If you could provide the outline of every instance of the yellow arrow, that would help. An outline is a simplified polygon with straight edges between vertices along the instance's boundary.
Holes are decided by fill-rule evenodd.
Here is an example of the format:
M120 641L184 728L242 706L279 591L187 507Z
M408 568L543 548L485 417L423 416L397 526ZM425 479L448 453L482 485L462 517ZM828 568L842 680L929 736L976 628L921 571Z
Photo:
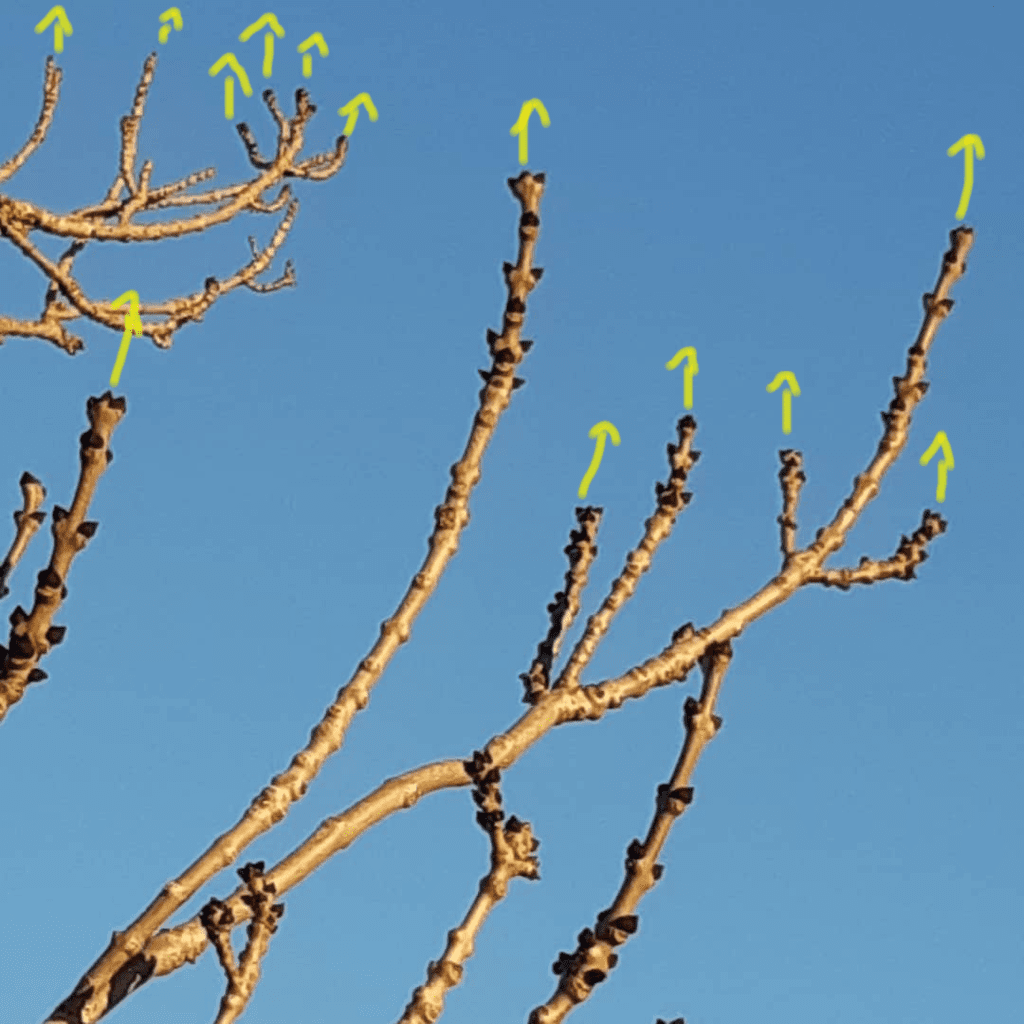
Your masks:
M301 44L297 48L299 53L303 54L303 76L310 79L312 72L312 55L305 52L310 49L315 45L321 57L326 57L329 52L327 45L321 33L317 32L310 36Z
M937 451L942 450L942 456L937 465L938 477L936 497L939 502L944 502L947 477L947 471L954 468L954 460L950 444L944 431L939 430L936 434L932 443L919 460L921 466L926 465Z
M606 436L610 436L614 445L618 446L620 442L620 436L613 424L608 421L602 421L592 426L588 436L592 439L596 439L595 453L578 491L579 498L585 498L590 484L594 477L601 462L605 444Z
M364 104L371 121L376 122L378 118L377 110L369 94L365 92L359 94L338 110L338 114L347 117L344 133L349 138L358 118L360 103Z
M239 39L244 42L266 25L273 30L267 32L264 37L264 59L262 68L264 77L269 78L272 72L272 67L274 47L274 33L279 37L284 37L285 33L274 14L268 13L261 17L258 21L251 24L240 34Z
M209 70L209 75L214 76L227 65L238 76L246 96L252 96L252 89L245 71L237 61L233 53L226 53ZM234 79L229 74L224 81L225 116L228 120L234 116Z
M693 346L680 349L672 359L666 365L667 370L673 370L683 359L687 359L687 364L684 368L684 407L688 409L692 408L692 377L699 372L696 350Z
M64 8L56 4L35 27L35 34L41 34L55 19L57 23L54 28L54 48L57 53L63 53L63 37L65 33L69 36L73 34L72 26L66 15Z
M180 10L176 7L172 7L161 14L159 19L162 23L172 19L174 30L181 31L183 26L183 21ZM165 44L169 37L172 25L167 24L163 24L159 31L159 39L161 44Z
M956 212L956 217L961 220L966 214L973 186L973 158L984 159L985 154L982 141L977 134L966 134L947 150L947 155L952 156L963 150L964 154L964 182L959 205Z
M544 127L550 126L550 118L542 102L535 98L522 104L520 115L510 131L510 135L519 135L518 153L519 163L524 166L527 162L528 144L528 126L530 114L535 108L538 112L541 122Z
M139 297L136 291L130 289L111 303L110 308L115 309L129 303L129 311L125 315L125 326L118 354L110 380L111 386L117 386L125 363L132 334L139 336L143 334L141 321L138 313Z
M769 392L774 392L784 382L789 386L783 393L783 431L788 435L791 431L791 393L800 396L800 389L794 374L789 371L780 371L766 389Z

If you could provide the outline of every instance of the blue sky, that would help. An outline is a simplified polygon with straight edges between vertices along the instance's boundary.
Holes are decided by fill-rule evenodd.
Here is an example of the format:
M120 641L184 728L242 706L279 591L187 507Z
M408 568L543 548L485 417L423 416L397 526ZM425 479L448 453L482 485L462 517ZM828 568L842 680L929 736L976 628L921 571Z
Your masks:
M531 121L528 169L547 172L537 259L546 276L530 297L524 336L536 341L484 463L458 554L343 745L286 820L241 855L273 864L383 780L426 762L469 755L523 714L521 681L546 628L598 420L618 427L586 500L605 507L597 560L569 649L641 535L683 406L682 374L664 366L681 346L696 346L694 498L582 678L585 684L616 676L663 648L680 623L708 624L778 572L779 448L804 452L799 544L830 519L869 460L956 218L964 167L947 149L968 132L984 140L967 217L977 241L932 354L909 445L832 566L889 556L932 507L950 523L915 580L840 591L806 588L739 637L719 707L726 724L696 769L696 796L660 857L666 868L611 979L570 1018L580 1024L652 1024L657 1016L699 1024L1008 1021L1018 1012L1022 962L1020 578L1020 282L1023 275L1020 14L1015 5L907 4L534 4L519 4L296 3L272 9L285 29L269 82L260 76L261 42L237 37L263 8L182 6L183 30L158 43L160 5L70 4L61 101L47 143L3 191L62 212L100 199L115 176L120 132L147 52L160 51L139 146L160 184L213 164L218 186L249 177L250 166L208 67L232 49L251 74L253 97L236 92L236 115L271 149L273 124L258 95L269 83L289 114L299 84L320 104L305 152L328 150L345 124L337 108L368 91L380 120L358 119L345 168L327 183L299 183L299 218L268 280L293 259L299 286L267 296L236 290L163 351L134 340L118 389L129 403L90 514L101 527L70 573L65 640L0 731L5 797L5 912L0 918L0 1018L42 1021L121 928L222 833L299 748L406 592L476 409L487 327L501 329L504 260L515 261L518 206L505 182L521 170L510 129L526 99L542 99L552 124ZM680 746L682 701L698 686L699 672L595 722L562 726L504 774L504 804L540 837L541 882L518 881L485 926L444 1022L522 1022L556 985L551 965L617 892L628 842L642 834ZM395 1021L473 898L489 857L468 788L437 794L381 824L291 893L246 1022L258 1024ZM19 508L18 477L28 469L48 486L47 511L72 497L86 397L106 391L120 336L78 323L88 348L73 359L41 340L9 338L0 351L0 393L9 442L0 449L0 507ZM253 215L201 235L151 246L93 246L76 261L80 282L94 298L136 289L145 303L190 292L248 260L247 234L269 239L277 218ZM7 10L0 153L15 153L36 121L50 36L33 33L46 5ZM210 951L194 966L144 986L108 1018L127 1024L213 1019L223 980ZM8 243L0 248L0 311L36 317L45 286ZM49 519L14 578L4 613L25 604L50 546ZM917 463L939 429L956 456L943 504L936 503L936 466ZM782 369L799 379L790 435L767 384ZM331 49L306 83L294 47L318 30ZM233 869L215 878L171 924L236 888Z

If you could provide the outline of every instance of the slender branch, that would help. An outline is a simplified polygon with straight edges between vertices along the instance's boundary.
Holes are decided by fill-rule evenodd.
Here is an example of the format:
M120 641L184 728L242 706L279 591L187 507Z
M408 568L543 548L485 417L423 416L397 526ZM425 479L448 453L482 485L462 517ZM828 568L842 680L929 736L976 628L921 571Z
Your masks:
M134 180L134 167L137 154L138 133L140 128L146 100L155 70L156 52L149 55L144 63L143 73L136 91L132 112L121 119L122 144L119 158L120 172L119 182L124 184L132 198L139 197L140 190ZM150 172L153 166L147 162Z
M525 686L524 703L534 704L541 693L549 689L551 667L563 640L580 610L580 598L588 580L589 570L597 556L598 548L594 542L600 525L603 510L594 506L576 507L576 517L580 529L571 531L569 545L563 550L569 557L570 567L565 575L565 590L556 592L554 602L546 606L551 619L548 635L538 646L536 657L529 672L519 676Z
M783 513L776 519L781 528L781 547L785 560L795 552L796 534L797 527L796 512L802 486L806 481L806 477L802 470L802 456L800 452L788 449L778 452L783 467L779 474L783 497Z
M265 191L286 176L301 176L302 165L293 163L304 141L304 128L316 110L304 89L296 91L296 114L289 124L289 139L280 141L278 154L266 170L251 181L233 187L230 200L214 210L190 219L147 224L103 224L94 216L56 215L29 202L0 196L0 224L14 223L30 230L41 230L58 236L92 240L127 242L154 241L201 232L216 224L225 223L244 210ZM340 169L347 151L347 138L340 136L331 164L332 172ZM115 213L120 213L120 203Z
M215 1024L231 1024L242 1015L260 979L260 963L268 950L270 939L277 929L277 923L284 912L284 904L274 904L275 886L264 877L264 861L247 864L237 872L245 884L248 893L243 898L253 915L247 930L247 943L236 967L231 942L231 933L234 922L230 909L218 899L211 899L202 910L200 916L208 937L217 951L218 959L227 978L227 988L222 998Z
M202 322L205 312L223 295L243 284L250 286L253 278L267 268L292 227L298 211L298 201L293 199L285 216L266 247L254 260L222 283L212 276L206 279L203 292L159 303L139 303L138 310L141 316L167 314L164 320L156 322L147 320L142 322L142 334L152 337L159 347L170 348L175 330L187 323ZM5 230L1 224L0 228L50 279L52 285L68 298L78 313L74 313L63 306L55 310L52 300L43 317L66 319L82 314L97 323L118 331L124 329L124 311L110 308L110 300L91 301L68 271L50 260L30 243L24 233L9 224ZM269 292L295 280L286 269L285 277L263 289ZM0 319L0 337L4 330L4 321ZM14 330L9 333L30 333Z
M693 495L683 490L689 472L700 458L700 451L690 450L697 425L693 416L685 415L677 423L678 443L666 445L671 472L667 484L656 483L657 510L645 523L645 535L637 547L628 557L626 565L614 583L600 610L588 620L587 627L555 684L555 688L578 689L580 672L589 662L609 628L613 617L632 596L642 574L649 570L656 548L670 535L680 511L686 507Z
M915 568L929 557L925 548L928 542L946 530L947 524L938 514L926 509L922 518L922 524L910 538L904 535L897 551L891 558L883 561L874 561L863 555L857 568L847 568L823 570L809 576L807 582L823 584L827 587L835 586L847 591L852 583L868 584L887 579L898 579L906 581L916 578Z
M8 553L0 565L0 599L10 594L6 582L23 555L29 543L45 519L45 512L39 510L46 494L45 487L31 474L25 471L19 481L23 496L23 509L13 513L17 531Z
M114 456L109 447L111 435L126 412L125 398L115 398L109 390L100 397L88 398L87 409L90 427L80 438L81 473L70 511L54 505L52 521L53 549L49 565L38 576L33 609L28 614L18 605L11 616L12 626L8 648L0 648L0 722L4 719L10 707L21 699L28 684L46 679L48 674L37 666L42 657L65 637L66 627L53 625L53 618L67 594L66 582L72 561L94 534L98 524L84 519L99 480Z
M533 836L531 826L513 815L503 827L504 814L499 784L500 772L491 766L485 754L477 751L464 767L475 783L473 799L481 809L477 815L477 822L489 835L491 842L491 867L479 884L478 894L459 926L448 933L448 943L440 961L429 962L427 983L416 989L398 1024L434 1024L443 1012L445 994L462 980L464 964L475 951L474 942L491 912L507 894L509 882L516 876L539 880L539 863L534 854L540 844Z
M148 206L149 211L181 203L185 205L204 202L203 197L198 195L178 197L177 193L202 181L208 180L216 174L215 168L209 167L193 173L178 181L150 190ZM122 179L118 177L108 192L108 196L101 203L72 210L70 216L81 218L118 216L123 202L117 198L124 186Z
M586 928L580 933L576 952L561 953L552 970L561 977L555 994L530 1014L528 1024L558 1024L578 1005L588 999L596 985L605 980L619 960L615 949L637 931L639 920L635 912L641 900L663 875L664 867L656 862L673 826L693 800L692 774L701 755L723 722L713 711L732 656L731 644L711 646L700 660L704 680L700 701L688 696L684 706L685 739L670 780L658 787L656 809L643 842L634 838L628 847L625 878L611 906L598 914L594 929Z
M967 257L974 241L973 228L962 226L950 231L950 248L944 255L935 291L922 295L925 317L915 343L908 352L907 370L903 378L893 377L895 396L888 410L881 413L885 429L875 456L865 473L855 478L853 491L840 508L831 523L818 533L817 539L808 551L810 560L822 559L817 564L815 571L828 556L844 544L848 533L865 507L877 495L882 477L897 459L907 442L913 411L927 392L928 384L923 379L927 364L927 356L938 328L954 307L954 302L948 296L952 286L966 273Z
M54 112L59 98L62 71L55 67L53 56L47 58L46 64L43 101L41 111L33 132L20 151L0 166L0 184L12 177L24 164L44 140L48 131L52 124Z

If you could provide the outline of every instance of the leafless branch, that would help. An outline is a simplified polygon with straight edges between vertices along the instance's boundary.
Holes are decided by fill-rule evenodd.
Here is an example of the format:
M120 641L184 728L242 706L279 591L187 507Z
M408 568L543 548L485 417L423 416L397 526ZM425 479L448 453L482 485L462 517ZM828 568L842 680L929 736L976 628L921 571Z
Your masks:
M45 512L39 510L46 494L45 487L31 474L25 471L19 481L23 496L24 505L22 510L14 512L13 516L17 527L16 535L9 550L0 567L0 598L6 597L10 591L6 584L13 570L23 555L30 541L45 519Z
M247 930L247 943L236 967L230 934L234 923L230 909L215 897L205 905L200 914L207 935L217 952L218 958L227 979L227 987L221 1002L215 1024L231 1024L242 1015L260 979L260 962L268 950L270 937L277 931L277 923L284 912L284 904L273 904L275 889L264 877L264 861L244 865L238 872L248 890L243 899L253 914Z
M53 1021L96 1021L126 993L119 979L139 967L139 955L156 930L218 872L229 866L246 846L281 820L295 801L300 800L328 757L339 749L355 714L366 707L370 694L398 647L409 640L412 623L436 588L442 574L458 549L460 534L469 521L469 495L480 478L482 457L514 390L524 383L514 372L533 342L521 339L527 296L543 273L532 265L540 224L538 211L546 177L525 172L507 182L523 211L519 223L519 257L517 265L503 265L509 292L501 335L488 330L488 341L493 358L463 457L451 467L452 481L443 504L435 508L435 528L429 540L429 553L393 617L381 624L381 637L313 730L308 746L295 755L288 769L279 775L256 797L239 822L215 841L181 877L167 884L145 911L125 932L115 933L106 951L80 982L73 994L54 1012ZM235 921L246 913L243 905L231 905ZM458 767L459 782L470 781L460 763ZM199 949L206 948L206 936L199 936Z
M99 480L113 458L109 445L111 436L126 411L125 398L115 398L109 391L98 398L90 398L86 404L90 427L80 438L81 471L77 488L70 510L54 505L52 521L53 549L48 567L39 573L35 593L35 602L30 614L17 605L11 617L12 626L7 649L0 646L0 723L4 719L10 707L21 699L28 684L46 679L48 674L37 666L41 658L65 637L66 627L53 625L53 619L67 594L66 582L72 561L95 533L98 523L84 520Z
M301 845L266 874L276 893L285 893L383 819L442 789L473 784L481 774L506 770L553 728L570 722L593 721L660 686L685 679L695 664L704 668L705 684L700 702L686 704L687 737L670 784L661 791L657 815L642 848L630 848L635 865L613 908L599 919L594 942L578 949L579 963L564 961L570 981L559 987L558 1015L537 1020L561 1020L598 979L587 972L611 967L610 948L627 938L633 905L654 873L654 860L669 824L688 801L688 781L698 755L718 724L712 709L735 640L743 630L808 583L838 584L829 572L857 573L861 570L825 570L822 563L844 544L851 529L906 443L911 415L927 389L922 377L936 330L953 305L947 293L964 272L974 233L967 227L952 231L935 291L925 296L925 320L909 353L906 375L895 379L896 396L883 416L885 427L877 452L830 523L818 530L814 543L799 551L795 544L795 508L803 478L798 453L783 454L783 567L779 574L700 631L689 622L676 630L665 650L612 679L582 687L577 679L618 608L632 594L653 553L690 497L682 488L698 454L690 450L697 423L688 415L677 423L678 444L669 446L670 482L657 486L658 509L646 524L646 533L552 689L538 689L533 703L513 725L490 740L471 760L453 759L423 766L386 781L345 811L323 822ZM115 934L105 952L51 1017L49 1024L92 1024L147 979L169 973L200 956L210 941L197 918L157 933L157 929L257 836L282 819L340 745L357 711L365 707L372 689L398 647L409 639L412 622L436 587L469 518L468 498L479 478L482 454L519 380L513 375L529 344L520 340L526 295L541 275L531 268L544 177L524 173L510 184L522 205L519 263L505 268L509 294L502 336L487 332L494 363L486 381L463 458L455 465L445 502L436 509L429 554L394 616L382 624L379 640L315 728L308 744L253 802L243 818L176 879L166 884L151 904L126 931ZM851 582L890 578L909 579L928 542L941 532L940 518L926 511L922 526L887 563L874 564ZM224 900L236 924L252 915L239 891ZM575 540L581 552L592 544L593 531ZM565 616L552 618L556 638ZM578 523L597 524L578 512Z
M539 644L536 657L529 672L520 675L526 690L523 703L534 704L541 693L549 689L551 668L563 640L580 610L580 598L588 580L589 569L599 552L595 540L603 512L600 508L589 506L576 509L576 517L580 529L571 531L570 544L563 550L569 557L570 567L565 576L565 590L556 593L554 602L546 607L552 619L547 637Z
M286 184L274 200L263 199L264 193L290 177L319 181L332 177L343 166L348 143L344 134L338 138L334 152L299 159L306 127L316 110L303 88L295 91L296 116L286 120L271 89L262 94L279 129L274 158L260 158L251 130L244 122L236 126L258 175L248 181L198 194L183 194L188 189L214 175L209 167L170 184L152 187L153 163L147 160L136 175L139 130L156 65L156 53L146 59L131 112L121 119L121 142L116 179L102 202L60 216L34 204L0 194L0 232L40 269L48 281L44 309L36 321L0 315L0 343L6 336L43 337L70 354L83 350L83 339L67 330L64 322L83 317L120 334L124 328L124 311L110 308L112 298L95 299L88 296L72 275L72 262L89 241L149 242L182 237L229 221L241 212L274 213L288 203L287 211L268 245L259 253L251 242L254 260L223 280L208 278L203 291L158 302L139 302L142 332L163 348L171 346L176 329L199 320L215 300L242 285L259 292L269 292L295 283L291 266L276 281L261 285L253 279L268 268L291 228L299 206ZM46 137L59 96L61 73L48 58L42 111L31 137L17 154L0 167L0 183L15 174ZM136 223L136 217L165 207L214 206L212 210L182 220ZM47 258L30 237L35 230L73 240L71 246L57 263Z
M530 824L513 816L503 826L504 812L501 808L500 772L491 766L486 755L477 750L464 767L475 783L473 798L478 807L477 822L491 839L491 867L479 884L478 894L459 926L448 933L448 943L440 961L429 962L427 983L416 989L398 1024L434 1024L443 1012L445 993L461 982L464 964L474 952L474 944L491 912L507 894L509 882L515 877L539 880L539 863L534 854L540 844L533 834Z
M710 646L700 660L704 680L700 701L687 697L684 708L685 738L670 780L658 787L655 812L643 842L635 838L627 849L626 876L611 906L598 914L594 929L586 928L580 933L576 952L560 954L552 969L560 976L556 992L547 1002L532 1011L528 1024L559 1024L576 1006L588 999L596 985L606 980L618 961L616 949L638 930L639 920L635 912L641 900L663 875L664 867L656 862L673 826L693 800L692 774L703 751L722 725L722 719L713 713L721 686L732 657L731 644Z

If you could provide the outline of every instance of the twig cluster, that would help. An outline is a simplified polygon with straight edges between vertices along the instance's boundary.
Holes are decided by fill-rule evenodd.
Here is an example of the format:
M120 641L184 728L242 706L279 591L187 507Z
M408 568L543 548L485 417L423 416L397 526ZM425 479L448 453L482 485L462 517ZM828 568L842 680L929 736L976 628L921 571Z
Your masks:
M217 952L218 959L227 977L227 990L222 998L215 1024L230 1024L241 1016L258 983L260 976L260 963L268 948L270 937L277 931L277 924L285 909L283 904L274 904L275 886L265 878L263 861L247 864L237 872L245 884L247 892L242 898L252 915L247 930L247 944L236 966L231 936L235 921L231 909L218 899L212 897L199 913L207 936Z
M927 555L926 546L946 525L938 515L926 510L920 527L887 560L862 559L857 568L825 569L822 563L838 549L906 443L911 414L925 392L925 361L937 327L953 306L947 292L963 274L974 234L966 227L952 231L935 292L924 296L924 325L909 352L905 376L894 379L896 396L883 416L885 430L876 453L833 518L806 548L798 549L796 511L805 476L799 452L779 451L783 511L779 518L783 563L779 574L703 629L682 625L662 652L615 678L583 687L579 677L691 496L683 487L700 454L692 449L696 420L686 415L677 424L678 442L668 446L669 478L656 486L656 507L640 540L553 685L552 663L578 610L587 574L597 553L595 542L602 509L577 508L565 587L548 607L551 624L529 671L522 676L530 710L471 757L425 765L388 780L348 809L322 823L301 845L265 874L276 893L286 893L382 819L441 789L472 784L480 822L492 838L492 865L462 923L451 932L443 957L429 966L427 983L416 989L401 1021L433 1021L442 1012L444 992L460 982L475 934L514 876L536 877L536 841L529 827L513 817L501 827L499 775L552 728L571 722L596 719L657 687L685 679L692 666L700 665L705 679L699 700L688 696L683 709L684 736L673 773L659 788L647 836L628 845L625 879L610 906L580 936L575 953L562 953L553 966L559 980L554 994L530 1014L531 1024L562 1021L616 966L618 949L638 927L636 908L664 870L656 861L673 824L693 799L692 774L700 755L722 724L714 707L738 637L746 627L808 583L844 586L893 578L908 580ZM409 640L412 622L434 590L469 519L468 496L479 479L482 454L520 379L514 373L532 343L521 339L526 296L542 275L532 264L545 176L525 172L508 183L521 205L519 262L504 265L508 292L502 333L486 335L493 359L462 459L451 467L452 484L437 510L427 558L393 616L381 625L381 636L313 730L309 743L254 801L238 823L218 838L181 876L166 885L130 928L119 933L49 1020L79 1024L99 1019L140 983L195 961L211 940L201 918L158 931L165 921L257 837L282 819L335 751L398 647ZM234 924L252 917L245 890L237 890L222 903Z
M401 1016L401 1024L424 1024L438 1020L448 991L461 981L477 935L515 877L539 879L538 841L528 823L502 811L501 774L552 729L570 722L593 721L658 687L684 680L695 665L704 674L700 696L684 701L682 737L674 768L657 790L646 836L628 843L624 878L609 905L552 966L559 979L552 995L530 1013L530 1024L563 1022L616 967L620 948L639 928L639 902L664 874L659 857L672 827L693 800L695 764L723 723L714 710L733 652L733 642L748 626L807 584L841 587L890 579L910 580L946 523L930 509L892 556L828 570L823 563L839 549L906 444L912 413L926 392L925 363L937 329L953 305L948 292L964 273L974 234L968 227L953 230L934 292L924 295L924 320L888 409L879 448L834 516L804 549L797 546L797 508L806 477L800 452L781 450L780 572L704 628L682 624L662 651L614 678L583 686L581 675L693 495L683 488L701 454L692 447L698 424L689 414L676 423L677 442L667 445L668 477L655 487L655 507L637 544L557 676L553 666L569 629L580 612L603 512L595 506L577 508L563 586L547 609L550 622L529 670L521 675L527 711L469 756L417 767L390 779L318 828L268 872L260 861L238 870L244 884L228 897L210 899L198 915L175 927L162 927L215 875L234 864L247 846L283 819L337 749L442 577L469 520L469 496L480 479L483 454L522 379L515 374L533 343L521 337L527 298L544 273L533 265L546 177L525 171L508 184L520 205L518 262L503 264L508 293L501 332L486 331L491 359L463 455L451 468L451 485L435 513L428 554L394 614L381 625L381 635L313 729L308 743L253 801L245 813L178 877L167 883L135 921L112 937L106 950L49 1018L49 1024L92 1024L153 976L167 975L213 946L228 980L217 1021L226 1024L241 1015L259 979L260 964L284 907L273 902L383 819L442 789L471 785L479 823L490 839L490 865L472 902ZM135 171L138 129L156 58L149 57L131 114L123 119L119 175L103 203L62 217L0 195L0 230L45 271L51 283L43 315L31 324L0 317L0 333L45 336L70 353L82 346L62 324L81 315L120 331L123 317L86 298L71 277L71 262L89 240L148 241L203 230L243 209L267 212L286 202L287 185L271 204L259 196L283 177L327 178L342 165L347 141L340 137L336 152L294 163L313 107L301 89L296 96L296 117L285 121L268 90L264 95L280 130L276 157L263 159L245 125L238 128L259 176L247 184L187 197L184 190L213 173L204 171L157 190L151 187L152 164ZM54 550L49 567L40 574L33 611L16 608L0 674L0 717L42 673L37 662L64 634L51 620L64 595L69 563L96 529L83 519L99 476L109 460L109 437L124 413L124 401L109 394L89 400L90 429L82 437L82 474L71 511L54 508ZM143 325L158 344L167 344L178 325L199 318L219 294L239 284L270 290L251 281L269 262L292 222L294 199L274 241L228 282L208 281L204 293L140 307L140 313L166 317ZM17 533L0 571L1 590L42 521L43 485L28 473L21 478L24 506L15 515ZM49 62L42 115L28 143L0 169L0 182L14 173L41 142L51 121L61 78ZM201 217L164 224L134 225L134 214L168 205L224 203ZM35 229L75 239L58 264L49 263L27 239ZM248 921L246 948L236 962L230 935Z
M65 323L83 317L120 333L124 329L125 311L110 308L111 299L91 299L73 276L73 262L90 241L149 242L185 236L229 221L241 212L272 213L288 207L268 244L261 249L250 235L251 261L226 278L207 277L201 291L160 302L141 302L142 332L164 349L171 346L175 330L186 324L199 321L219 297L243 285L256 292L268 292L296 283L290 260L280 278L265 284L254 280L269 267L292 226L299 207L286 183L272 200L262 195L287 177L321 181L333 176L343 165L348 145L346 135L339 136L334 150L297 161L304 142L305 129L316 110L304 89L295 91L296 114L288 120L278 106L273 90L267 89L262 95L279 130L274 157L263 158L250 128L243 122L236 126L257 175L248 181L200 193L186 193L190 188L213 177L215 168L207 167L177 181L157 187L152 184L153 162L147 159L137 171L138 138L147 97L156 66L155 52L146 59L131 111L120 120L121 142L116 178L102 201L60 216L32 203L0 195L0 232L42 271L48 280L43 311L35 321L0 315L0 344L7 335L45 338L72 355L83 349L83 340L67 330ZM46 138L58 102L62 73L50 57L47 61L41 113L34 130L20 151L0 166L0 185L14 175ZM189 206L214 206L210 211L182 219L139 224L136 215L162 209ZM56 262L48 258L30 239L35 230L73 240Z

